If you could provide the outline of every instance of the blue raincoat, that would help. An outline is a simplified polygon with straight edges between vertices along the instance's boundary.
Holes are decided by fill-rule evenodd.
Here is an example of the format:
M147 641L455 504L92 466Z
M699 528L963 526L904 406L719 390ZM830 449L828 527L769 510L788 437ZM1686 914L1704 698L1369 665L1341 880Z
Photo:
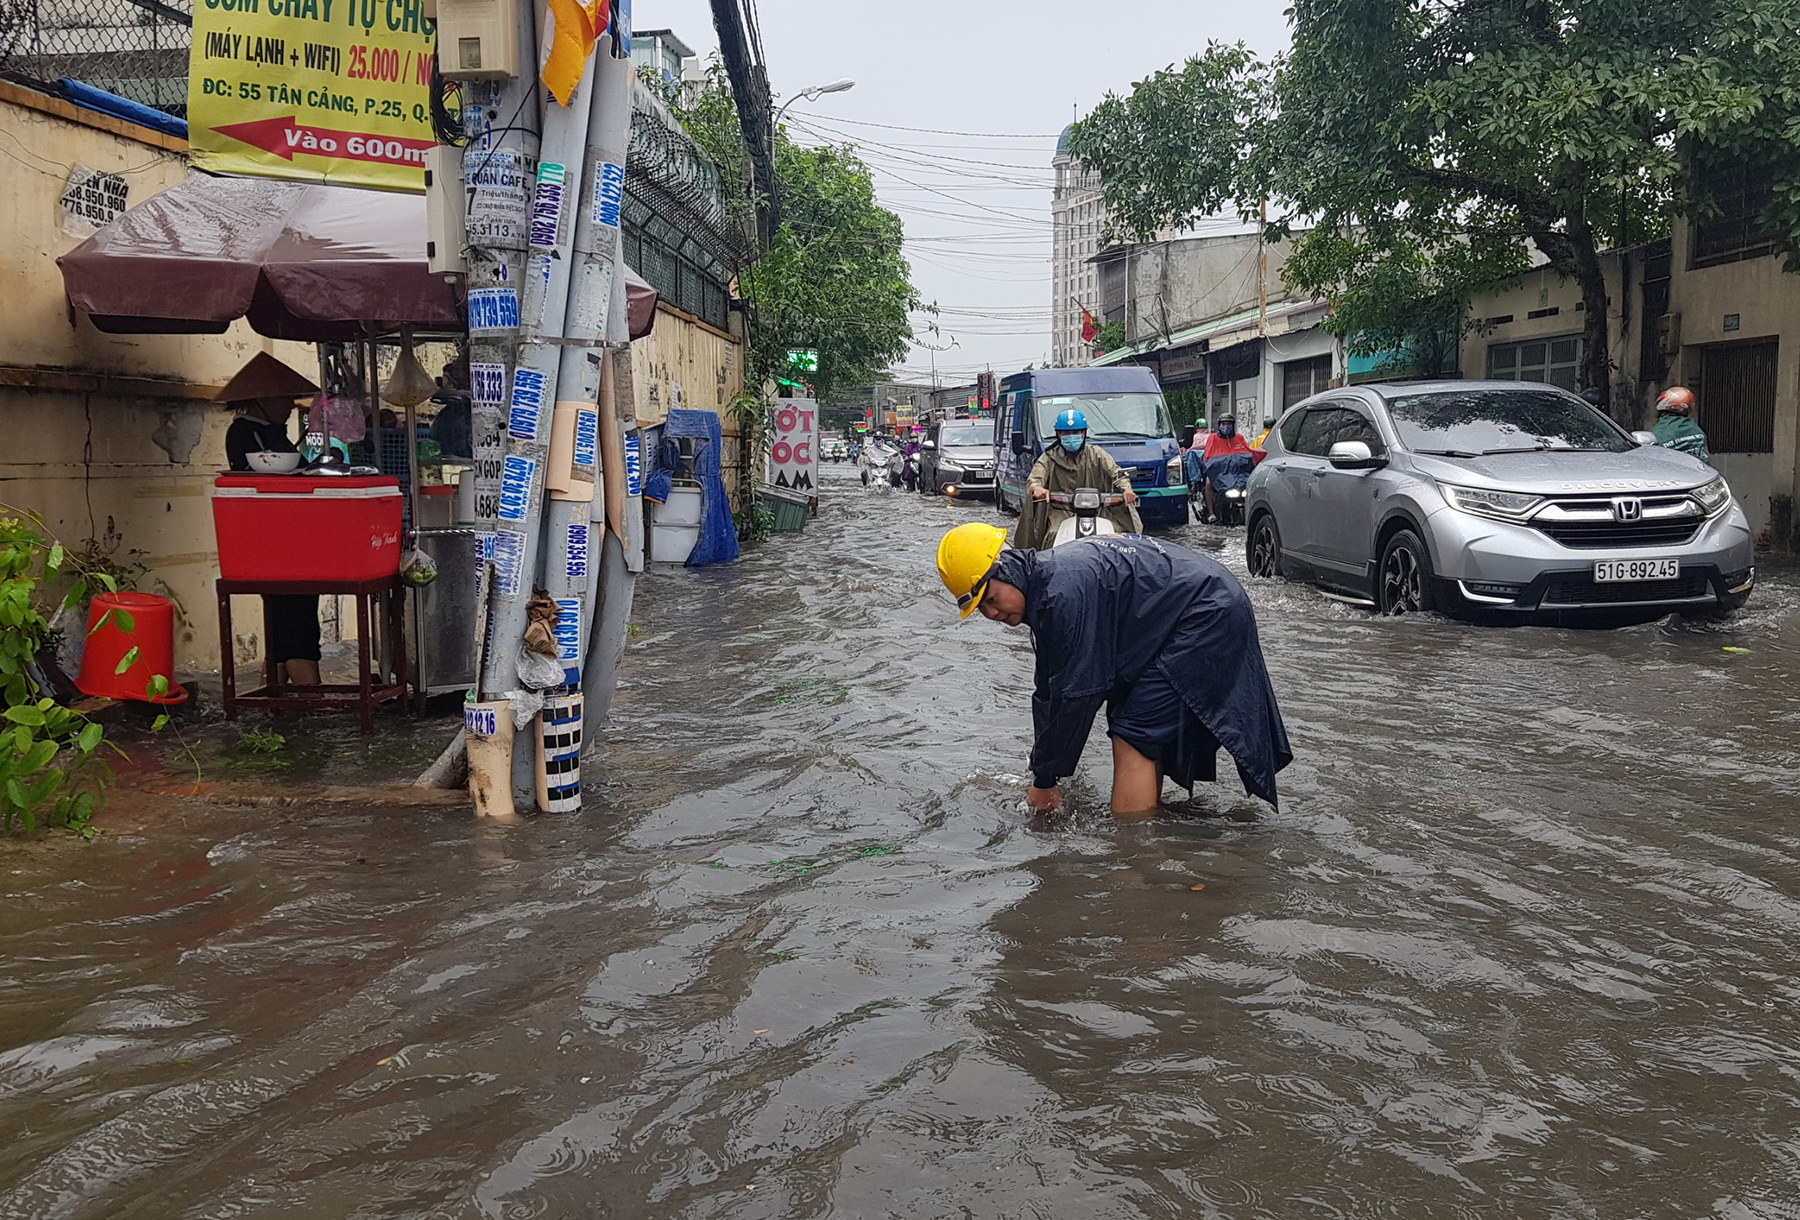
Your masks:
M1035 738L1029 767L1041 787L1074 773L1099 708L1126 700L1139 679L1160 677L1180 695L1179 723L1157 759L1164 774L1190 791L1195 780L1216 780L1216 751L1222 745L1235 762L1245 790L1273 804L1277 800L1276 775L1293 758L1261 652L1251 603L1240 582L1216 561L1179 547L1136 535L1101 537L1047 551L1003 550L990 577L1020 589L1026 597L1024 620L1034 634L1037 657L1033 711Z

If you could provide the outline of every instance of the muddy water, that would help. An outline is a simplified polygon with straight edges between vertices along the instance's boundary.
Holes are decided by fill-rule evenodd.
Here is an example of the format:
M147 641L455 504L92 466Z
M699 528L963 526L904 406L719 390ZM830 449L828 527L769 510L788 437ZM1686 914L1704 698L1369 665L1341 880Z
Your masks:
M1036 825L1022 813L1027 642L982 620L954 628L930 567L939 530L990 510L842 488L804 535L770 544L736 567L645 582L625 691L582 817L486 828L459 812L168 805L83 851L8 851L0 934L0 1217L940 1217L1792 1217L1800 1207L1800 840L1800 581L1777 573L1730 628L1660 624L1601 634L1377 620L1294 587L1258 582L1252 591L1296 753L1277 813L1219 785L1154 824L1119 830L1104 817L1105 755L1097 738L1067 821ZM1182 535L1241 569L1240 539L1193 526Z

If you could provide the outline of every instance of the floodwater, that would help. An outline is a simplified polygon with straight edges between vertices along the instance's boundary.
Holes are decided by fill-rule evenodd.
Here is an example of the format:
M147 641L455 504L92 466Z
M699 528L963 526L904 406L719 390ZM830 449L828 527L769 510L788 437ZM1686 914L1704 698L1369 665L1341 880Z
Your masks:
M1297 755L1275 812L1221 783L1152 824L1118 828L1104 814L1107 754L1096 736L1064 821L1034 822L1024 811L1029 643L983 619L957 626L931 565L942 528L992 511L841 483L803 536L776 539L733 568L643 581L624 690L581 816L479 826L463 811L165 803L83 849L7 849L0 923L0 1217L1540 1217L1793 1218L1800 1208L1800 579L1776 572L1730 626L1661 623L1609 632L1474 628L1431 619L1381 620L1284 583L1253 582L1264 645ZM1180 535L1242 571L1241 537L1195 526Z

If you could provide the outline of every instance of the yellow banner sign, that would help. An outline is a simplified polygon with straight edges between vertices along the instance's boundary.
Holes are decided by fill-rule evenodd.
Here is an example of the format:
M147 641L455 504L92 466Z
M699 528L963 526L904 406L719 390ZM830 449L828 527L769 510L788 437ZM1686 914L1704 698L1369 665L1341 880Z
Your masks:
M421 12L421 0L195 0L190 64L188 116L193 165L219 173L320 181L393 190L422 191L426 151L435 145L429 111L429 87L435 44L435 27Z

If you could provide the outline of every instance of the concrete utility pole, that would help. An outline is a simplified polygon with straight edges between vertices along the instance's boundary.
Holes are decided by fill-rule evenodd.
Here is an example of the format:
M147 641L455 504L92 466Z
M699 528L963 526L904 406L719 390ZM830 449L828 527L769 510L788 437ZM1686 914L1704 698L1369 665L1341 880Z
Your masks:
M720 44L720 53L731 87L751 163L761 241L767 247L780 227L779 181L775 165L775 136L772 118L772 99L766 72L745 22L739 0L711 0L711 8Z

